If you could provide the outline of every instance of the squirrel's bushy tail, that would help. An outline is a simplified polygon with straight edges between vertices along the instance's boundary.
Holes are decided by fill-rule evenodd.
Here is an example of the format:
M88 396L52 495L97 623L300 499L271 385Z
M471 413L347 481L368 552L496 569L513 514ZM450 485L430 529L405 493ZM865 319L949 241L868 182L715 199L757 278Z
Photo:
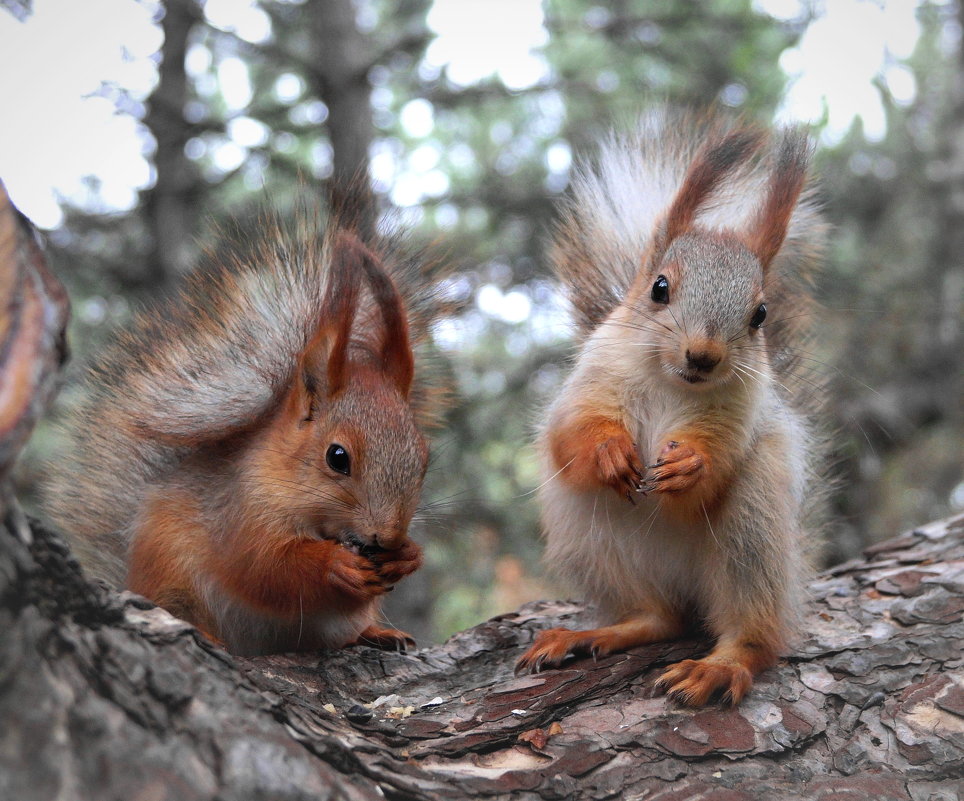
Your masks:
M146 490L169 474L199 446L221 443L256 427L275 410L294 377L301 354L319 330L333 278L331 254L340 235L356 227L333 218L324 223L316 209L301 208L289 223L272 213L263 213L254 233L237 230L223 236L224 243L206 253L205 263L170 301L137 313L88 369L81 386L82 400L66 415L64 456L48 465L44 494L46 514L69 536L82 561L92 574L118 587L123 583L126 552ZM430 326L444 312L434 266L419 253L407 252L398 237L368 237L367 246L377 254L402 301L416 362L409 400L419 427L432 426L439 414L447 391L425 352ZM378 313L373 287L359 289L358 319Z
M642 116L630 132L613 134L602 143L597 157L577 167L569 199L565 202L551 252L555 273L567 290L581 342L624 300L691 165L706 145L722 141L742 127L764 143L750 156L727 168L726 175L697 209L693 223L704 228L742 233L750 231L766 199L771 177L778 168L780 154L794 148L810 149L805 133L791 129L766 136L762 131L714 113L699 114L683 110L661 109ZM796 367L794 351L807 339L811 322L811 281L826 235L811 182L807 181L789 219L787 234L769 270L765 296L777 323L768 327L767 333L773 364L779 373L789 375ZM792 315L779 313L792 307Z

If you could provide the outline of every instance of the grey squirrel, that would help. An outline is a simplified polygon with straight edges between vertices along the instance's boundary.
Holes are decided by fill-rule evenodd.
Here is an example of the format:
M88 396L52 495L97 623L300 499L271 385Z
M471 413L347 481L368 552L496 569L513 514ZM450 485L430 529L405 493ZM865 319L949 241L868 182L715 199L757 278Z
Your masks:
M531 672L558 665L572 654L602 655L646 643L675 638L701 624L716 641L706 658L682 661L664 672L657 684L679 702L700 706L716 696L737 704L750 688L754 674L774 664L788 640L801 601L805 572L807 486L820 451L806 412L810 386L796 379L798 349L805 340L813 301L806 287L826 236L808 177L810 146L806 133L789 128L772 134L719 117L663 110L644 119L632 134L606 141L596 163L579 171L555 238L552 263L574 306L581 342L573 370L548 410L538 438L543 480L539 493L547 561L601 608L604 626L587 631L552 629L540 633L517 667Z
M71 446L65 458L51 466L45 504L50 518L71 536L82 562L94 575L137 592L192 623L233 652L247 654L344 646L358 641L399 648L412 640L403 632L377 625L379 598L422 563L421 548L407 536L426 472L428 452L423 432L441 408L442 388L434 372L417 363L413 347L423 340L443 306L423 264L387 240L368 247L350 227L333 219L323 230L306 211L288 231L276 216L264 216L251 245L229 244L213 254L209 268L192 275L176 299L139 314L91 368L84 383L85 399L65 423Z

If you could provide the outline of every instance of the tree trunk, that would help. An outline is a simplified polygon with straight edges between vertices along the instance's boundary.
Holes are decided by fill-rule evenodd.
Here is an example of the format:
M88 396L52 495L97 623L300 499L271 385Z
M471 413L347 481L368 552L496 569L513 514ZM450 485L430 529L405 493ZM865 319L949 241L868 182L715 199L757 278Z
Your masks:
M190 134L190 128L183 114L189 93L185 61L190 31L201 16L195 0L166 0L161 24L164 36L158 84L148 101L148 109L144 122L156 141L156 150L153 161L156 173L155 185L144 195L144 210L153 239L147 275L142 278L151 285L172 285L194 265L196 255L194 241L197 211L196 196L200 179L196 168L184 152Z
M361 226L371 226L372 201L369 184L369 150L374 136L370 100L368 71L373 55L372 42L357 28L355 6L352 0L309 0L305 9L314 47L313 62L309 76L314 93L323 100L328 109L326 126L332 150L332 183L337 199L351 204Z

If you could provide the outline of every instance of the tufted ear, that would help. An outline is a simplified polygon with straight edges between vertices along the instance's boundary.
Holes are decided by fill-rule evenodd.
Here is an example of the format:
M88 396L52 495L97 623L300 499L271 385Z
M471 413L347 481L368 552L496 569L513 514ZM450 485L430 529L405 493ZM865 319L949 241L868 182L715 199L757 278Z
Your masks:
M363 254L349 241L336 236L328 255L328 283L319 317L319 327L300 355L293 400L304 420L312 419L319 394L331 398L343 390L350 377L349 350L360 298L361 281L364 275L362 264Z
M803 130L788 129L784 134L762 206L754 221L746 238L748 248L759 258L765 272L783 245L792 214L805 183L811 150L809 139Z
M410 345L408 321L401 298L392 281L374 253L353 233L341 229L334 236L330 248L329 283L321 326L302 356L302 372L309 381L323 382L323 386L311 388L332 397L344 388L350 376L349 351L353 345L367 350L375 359L377 366L395 385L404 397L408 397L414 376L414 357Z
M381 328L378 333L380 342L379 353L380 365L383 371L394 383L403 397L408 398L414 375L414 357L410 342L408 319L400 295L391 279L375 255L351 235L343 233L343 237L350 237L362 254L361 263L371 291L371 299L380 316Z
M673 201L654 237L651 259L657 264L673 240L688 230L692 225L700 208L708 199L725 176L759 149L763 136L760 131L747 127L740 127L719 138L711 139L700 149L689 168Z

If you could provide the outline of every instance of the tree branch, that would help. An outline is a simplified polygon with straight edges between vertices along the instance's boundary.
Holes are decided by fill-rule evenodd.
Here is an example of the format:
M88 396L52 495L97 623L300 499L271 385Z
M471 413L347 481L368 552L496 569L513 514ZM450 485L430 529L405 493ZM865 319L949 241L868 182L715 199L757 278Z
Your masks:
M763 675L738 709L684 710L652 694L653 679L666 664L704 652L706 643L688 641L648 646L597 661L584 659L536 676L514 677L511 666L539 628L585 622L587 610L568 602L535 603L455 636L445 644L405 655L358 647L334 653L234 658L207 642L195 629L136 597L105 594L85 582L58 537L34 526L29 545L6 528L0 531L0 624L5 632L1 660L0 715L7 724L0 771L6 796L25 799L71 794L78 798L135 797L156 786L182 798L304 797L422 799L465 798L592 799L613 797L701 798L714 789L732 799L822 799L847 791L847 799L953 798L964 766L964 710L960 650L964 632L964 516L874 547L868 558L841 565L815 582L799 652Z

